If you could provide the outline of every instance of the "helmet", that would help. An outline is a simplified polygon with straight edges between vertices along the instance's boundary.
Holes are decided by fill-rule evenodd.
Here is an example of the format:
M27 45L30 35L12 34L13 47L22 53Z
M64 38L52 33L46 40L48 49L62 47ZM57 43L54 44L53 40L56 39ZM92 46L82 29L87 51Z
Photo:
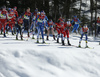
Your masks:
M12 8L8 8L9 12L11 9Z
M14 9L15 10L18 8L15 6Z
M99 17L96 19L100 19L100 17Z
M38 12L37 15L40 15L40 12Z
M44 15L44 12L41 12L41 15Z
M14 10L12 9L9 11L12 13L14 13Z
M78 16L73 16L76 18Z

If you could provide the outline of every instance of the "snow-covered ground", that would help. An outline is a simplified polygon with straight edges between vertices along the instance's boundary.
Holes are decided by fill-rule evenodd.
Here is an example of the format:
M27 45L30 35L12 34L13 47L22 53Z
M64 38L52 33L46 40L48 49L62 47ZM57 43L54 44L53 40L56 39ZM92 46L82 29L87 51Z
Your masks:
M100 47L99 43L95 40L95 43L92 37L89 37L89 41L88 45L91 47L94 47L94 49L87 49L77 48L73 46L61 46L61 44L58 44L53 41L52 37L50 37L50 41L46 41L47 43L51 43L49 44L35 44L36 40L28 39L28 41L25 41L15 40L15 36L9 35L8 34L7 38L3 38L1 34L0 37L0 77L100 77ZM77 35L70 35L70 38L71 44L78 46L79 38L81 36ZM82 44L83 48L85 46L85 42L83 41L82 40ZM25 40L28 38L24 38Z

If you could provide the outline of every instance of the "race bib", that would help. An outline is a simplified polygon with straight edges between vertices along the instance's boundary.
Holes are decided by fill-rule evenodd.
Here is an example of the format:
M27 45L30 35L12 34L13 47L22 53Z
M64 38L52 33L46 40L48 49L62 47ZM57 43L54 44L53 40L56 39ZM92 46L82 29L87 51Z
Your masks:
M30 20L29 19L29 17L25 15L24 14L24 19Z
M77 22L75 22L75 24L80 24Z

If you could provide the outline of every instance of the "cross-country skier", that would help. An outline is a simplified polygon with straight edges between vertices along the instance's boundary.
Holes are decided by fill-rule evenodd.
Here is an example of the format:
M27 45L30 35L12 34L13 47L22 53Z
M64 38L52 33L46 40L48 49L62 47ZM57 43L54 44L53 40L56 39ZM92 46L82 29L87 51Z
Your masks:
M2 24L0 20L0 29L2 35ZM0 9L0 14L1 12L1 7Z
M9 22L8 20L9 26L10 28L11 26L12 35L14 35L14 30L16 17L13 9L11 9L9 15L8 13L8 18Z
M30 8L28 7L25 13L23 13L22 18L23 16L24 21L23 19L24 25L24 29L27 29L28 35L28 37L30 37L29 32L30 32L30 28L31 16Z
M100 17L98 17L97 22L97 36L100 32Z
M41 12L41 13L37 18L37 27L38 31L37 38L37 43L39 43L39 35L41 31L42 39L42 43L45 43L44 38L43 29L44 31L44 21L43 21L45 17L44 16L43 12Z
M52 31L53 39L55 40L54 27L54 21L53 23L52 19L48 21L48 29L47 36L47 40L49 40L49 36L50 30Z
M57 21L59 22L54 24L56 24L56 29L58 34L57 37L57 43L59 43L59 39L61 35L61 42L63 38L64 25L64 21Z
M24 28L23 25L23 19L19 17L17 21L17 26L16 27L17 31L16 36L16 40L18 40L18 34L20 31L21 40L23 40L23 34L22 33Z
M62 41L62 45L65 45L64 41L67 34L67 39L68 45L71 45L69 39L69 31L72 25L71 24L70 19L69 18L68 20L64 25L63 37Z
M15 22L14 31L15 35L16 33L17 22L18 14L16 5L13 9L15 14Z
M37 19L37 18L40 14L40 12L37 12L37 15L36 13L34 14L32 19L31 28L30 28L32 31L32 39L36 39L34 37L36 27Z
M76 33L78 33L78 31L80 20L76 17L78 16L74 16L74 18L71 23L75 22L73 23L75 23L73 27L72 33L73 33L75 29Z
M44 13L44 9L42 12L43 12L44 20L43 19L44 23L44 25L45 29L44 27L45 35L47 33L47 29L48 23L48 16L47 18L45 11Z
M61 16L59 16L61 17L57 20L61 22L63 21L64 23L65 19Z
M5 30L6 25L7 25L8 13L6 9L6 6L3 6L1 11L0 14L0 22L3 28L4 36L5 37L6 37Z
M86 24L81 28L81 35L79 43L79 47L81 47L81 42L84 35L86 36L85 42L86 40L86 47L88 47L87 43L89 42L87 42L88 36L87 35L89 31L89 29Z

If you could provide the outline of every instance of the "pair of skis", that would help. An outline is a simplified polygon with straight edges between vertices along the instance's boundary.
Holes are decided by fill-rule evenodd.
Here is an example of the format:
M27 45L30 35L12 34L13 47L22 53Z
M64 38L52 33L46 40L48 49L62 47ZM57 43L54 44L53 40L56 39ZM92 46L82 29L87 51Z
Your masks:
M86 48L93 49L94 49L94 47L90 47L88 46L84 47L73 45L61 45L64 46L72 46L77 48L88 49Z

